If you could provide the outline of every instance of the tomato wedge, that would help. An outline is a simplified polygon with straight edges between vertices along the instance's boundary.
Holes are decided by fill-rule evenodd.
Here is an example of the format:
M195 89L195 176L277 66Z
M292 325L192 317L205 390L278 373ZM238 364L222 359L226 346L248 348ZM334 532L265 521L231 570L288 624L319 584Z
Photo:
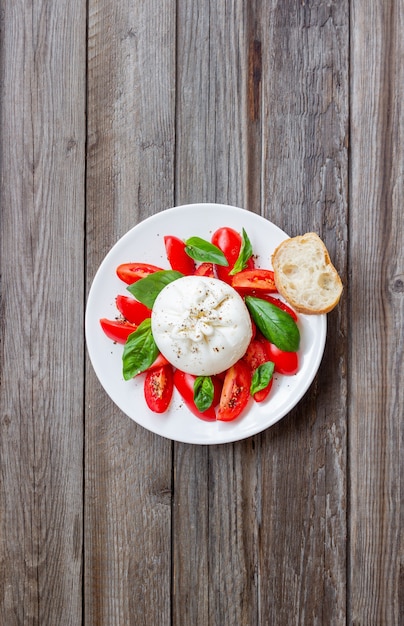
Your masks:
M186 245L184 241L177 237L169 235L164 237L164 241L167 257L172 269L180 272L186 275L192 275L195 270L195 261L186 253L185 249Z
M250 343L244 356L243 359L246 362L250 369L252 374L261 365L266 362L271 360L267 347L265 342L258 339L253 339ZM273 383L273 379L272 377L269 383L264 389L256 392L253 396L256 402L262 402L268 395L271 389Z
M116 270L116 273L121 280L127 284L132 284L145 277L157 271L159 271L163 268L153 265L144 263L125 263L118 266Z
M243 358L243 359L253 372L259 365L270 360L266 347L266 344L262 341L257 340L259 339L252 339Z
M111 320L104 318L100 319L100 324L104 332L109 338L118 343L126 343L128 337L132 333L137 329L137 325L129 322L125 320Z
M232 281L232 276L228 274L233 268L236 261L239 255L242 243L242 237L237 231L229 227L221 227L214 232L210 241L221 250L225 256L229 264L228 266L216 266L216 270L218 278L230 284ZM252 257L248 261L248 267L253 269L254 265Z
M169 363L169 361L160 353L159 353L155 360L149 367L147 371L157 367L159 367L163 365L168 365Z
M230 421L235 419L240 415L247 405L250 395L251 375L251 371L246 362L240 359L238 362L227 370L223 385L223 388L217 413L217 419L223 421Z
M267 386L259 391L256 392L253 397L255 401L259 403L264 401L268 396L272 387L273 383L273 377L272 377Z
M171 401L174 386L173 385L173 367L169 364L147 370L144 385L144 394L147 405L153 412L162 413L166 411Z
M211 263L205 262L203 263L202 263L195 269L194 274L195 275L207 277L215 278L214 265Z
M138 325L147 318L151 316L151 310L142 303L129 296L119 295L116 298L116 304L117 308L126 320L134 324Z
M232 277L231 286L243 295L259 292L278 292L274 280L274 274L272 270L258 269L247 269L236 274Z
M193 375L177 369L174 373L174 384L189 410L196 416L201 419L208 421L216 420L216 414L215 407L219 402L222 388L222 384L219 378L215 376L211 376L214 387L214 395L211 407L201 413L196 406L194 400L194 383L197 377Z
M263 337L260 337L259 341L263 343L268 356L268 360L273 361L275 367L275 371L284 375L294 375L298 370L299 365L298 354L297 352L293 352L283 351Z

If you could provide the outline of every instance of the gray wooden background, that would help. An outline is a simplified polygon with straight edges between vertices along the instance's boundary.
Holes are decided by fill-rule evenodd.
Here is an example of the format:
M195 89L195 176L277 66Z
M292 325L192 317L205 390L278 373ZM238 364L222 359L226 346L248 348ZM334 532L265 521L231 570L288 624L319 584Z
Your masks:
M403 405L404 237L403 219L404 91L404 0L199 0L0 0L1 315L0 468L0 621L1 625L99 626L180 626L399 625L403 615ZM340 306L329 315L327 345L320 371L305 398L287 417L266 432L239 443L208 447L174 443L147 432L120 413L102 390L89 363L84 343L83 320L87 293L97 267L110 247L135 223L168 207L191 202L220 202L244 207L270 219L293 236L313 229L323 237L346 287Z

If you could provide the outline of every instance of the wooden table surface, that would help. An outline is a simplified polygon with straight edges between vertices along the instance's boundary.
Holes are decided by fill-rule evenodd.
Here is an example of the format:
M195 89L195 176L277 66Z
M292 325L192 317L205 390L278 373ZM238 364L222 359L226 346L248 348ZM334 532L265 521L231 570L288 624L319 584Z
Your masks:
M0 5L1 47L1 257L0 623L5 626L155 625L214 626L319 625L391 626L401 624L404 612L402 510L403 487L404 157L404 1L328 0L137 1L133 0L3 0ZM292 235L314 230L323 238L344 283L343 299L329 316L326 348L319 373L302 401L284 419L262 433L234 444L203 446L172 442L146 430L121 413L102 389L91 366L85 346L83 322L88 290L101 260L116 241L139 221L166 208L194 202L217 202L239 206L266 217Z

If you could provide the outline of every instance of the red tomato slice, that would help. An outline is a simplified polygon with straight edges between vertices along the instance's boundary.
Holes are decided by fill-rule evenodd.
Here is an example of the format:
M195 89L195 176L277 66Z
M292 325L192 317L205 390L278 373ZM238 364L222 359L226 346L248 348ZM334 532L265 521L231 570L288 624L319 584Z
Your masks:
M296 321L298 321L298 317L295 311L288 305L283 301L276 297L271 296L267 294L260 294L260 298L277 306L281 309L289 314Z
M169 363L169 361L160 353L159 353L154 362L149 366L148 370L164 365L168 365Z
M109 338L118 343L124 344L131 333L137 329L137 325L131 323L125 320L109 320L105 318L100 319L100 324L104 332Z
M144 394L147 405L153 412L162 413L166 411L171 401L174 386L173 385L173 367L169 364L147 370L144 385Z
M232 276L229 276L229 272L233 269L235 263L239 255L242 243L242 236L236 231L229 227L221 227L212 234L211 242L221 250L225 256L229 264L228 266L216 266L216 270L218 278L231 284L232 280ZM254 262L251 257L248 261L248 268L254 268Z
M229 227L221 227L214 232L210 241L222 251L229 263L234 264L238 257L242 242L241 235L235 230Z
M194 383L197 377L177 369L174 373L174 384L189 410L196 416L201 419L209 421L216 420L216 414L215 407L219 402L222 388L222 384L219 378L215 376L211 376L214 387L214 396L212 404L210 408L203 412L200 412L196 406L194 400Z
M271 360L267 347L265 342L258 339L253 339L250 343L244 356L243 359L250 368L252 373L261 365L266 362ZM267 387L255 393L253 396L256 402L261 402L267 398L273 383L273 379L272 377Z
M174 236L165 236L164 240L167 258L173 270L179 271L185 275L192 275L195 270L195 262L185 251L186 245L184 241Z
M247 364L243 360L239 360L238 362L227 370L223 385L217 417L218 420L229 421L236 419L242 412L246 406L250 397L251 371Z
M260 292L276 292L277 290L274 280L274 274L272 270L258 269L247 269L235 274L232 278L231 284L234 289L243 294Z
M118 266L116 270L116 273L121 280L127 284L132 284L141 279L157 271L159 271L163 268L153 265L144 263L125 263Z
M266 347L265 343L254 338L250 343L244 356L243 355L243 359L247 364L250 368L252 372L260 365L270 360Z
M259 339L265 346L268 356L268 360L274 362L276 372L286 375L294 375L298 370L299 363L298 362L298 352L291 352L283 351L263 337Z
M206 263L208 262L204 263L203 263L196 268L194 272L194 275L215 278L214 265L211 263Z
M116 304L117 308L126 320L134 324L138 325L147 318L151 316L151 310L142 303L129 296L119 295L116 298Z
M256 392L253 397L256 402L263 402L267 397L272 387L273 381L273 376L267 386L263 389L259 391Z

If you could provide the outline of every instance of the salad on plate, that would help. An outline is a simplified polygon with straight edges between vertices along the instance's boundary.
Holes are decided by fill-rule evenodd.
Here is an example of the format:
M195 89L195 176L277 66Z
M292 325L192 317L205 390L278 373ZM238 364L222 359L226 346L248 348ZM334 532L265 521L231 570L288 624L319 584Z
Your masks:
M244 228L239 231L229 226L220 226L208 240L196 235L184 239L172 234L164 234L164 253L171 269L141 261L119 263L115 272L125 289L125 293L116 293L116 314L113 318L101 317L99 322L105 335L114 342L122 345L122 376L127 383L142 380L145 404L153 413L165 413L172 402L174 394L178 394L193 415L205 421L231 422L244 415L251 401L259 404L270 397L275 373L282 376L294 376L299 370L300 333L297 313L278 295L272 270L255 266L254 252L249 236Z

